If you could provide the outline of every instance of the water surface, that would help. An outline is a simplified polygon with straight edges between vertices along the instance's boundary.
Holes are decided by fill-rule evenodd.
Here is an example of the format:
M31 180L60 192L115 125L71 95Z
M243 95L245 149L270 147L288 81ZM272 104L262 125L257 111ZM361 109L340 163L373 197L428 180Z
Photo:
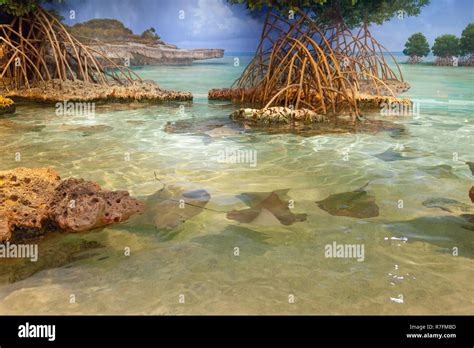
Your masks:
M134 196L149 196L166 185L182 186L188 190L205 189L211 196L207 209L173 229L160 230L131 221L87 233L49 236L38 242L46 266L30 271L32 266L3 260L0 278L0 313L5 314L474 314L474 225L452 212L422 205L429 198L448 198L472 206L467 193L474 182L466 161L473 161L474 102L473 73L469 68L402 66L405 78L413 87L405 94L420 103L420 114L390 119L405 126L405 131L373 134L337 134L308 137L291 134L269 134L236 128L227 117L236 107L226 102L207 102L208 88L227 87L241 72L250 57L240 55L240 65L235 67L233 54L222 59L202 62L183 67L144 67L136 69L138 74L169 89L191 90L195 97L192 103L129 107L97 106L95 118L56 115L54 107L20 105L11 120L19 125L0 124L0 169L52 166L65 178L73 176L95 181L109 189L126 189ZM264 216L263 223L243 223L226 218L226 212L249 208L237 195L246 192L270 192L283 189L294 203L293 214L306 214L306 220L284 225ZM378 216L363 218L332 215L315 204L331 195L356 190L368 183L366 189L379 208ZM324 247L332 242L365 245L365 260L325 258ZM257 151L257 166L246 163L223 163L217 159L225 149ZM187 120L194 127L175 133L166 132L164 127L169 122ZM223 132L208 132L210 128L198 129L201 124L224 124ZM124 256L124 248L131 248L130 256ZM459 255L453 257L453 248L457 248ZM77 127L97 126L86 130Z

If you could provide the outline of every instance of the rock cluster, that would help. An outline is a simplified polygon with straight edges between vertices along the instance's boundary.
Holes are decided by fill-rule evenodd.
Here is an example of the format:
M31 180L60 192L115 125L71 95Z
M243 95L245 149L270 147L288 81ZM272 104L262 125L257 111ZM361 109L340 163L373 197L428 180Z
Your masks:
M133 214L143 212L144 207L142 203L129 195L127 191L111 191L103 190L98 184L80 179L73 179L61 180L57 172L48 168L31 169L25 168L18 168L10 171L0 171L0 242L15 239L23 239L44 233L46 229L50 230L59 229L64 231L73 232L83 231L126 220Z
M15 111L15 105L12 99L1 97L0 95L0 115L10 113L14 113Z
M231 115L231 119L236 120L245 120L263 124L276 123L280 123L287 124L292 122L315 123L328 121L326 117L315 112L304 108L295 110L287 107L270 107L268 108L258 109L244 108L234 111Z
M75 101L86 102L112 102L110 101L127 102L135 101L157 103L169 101L185 101L192 100L192 93L188 92L171 91L163 90L157 84L152 81L137 81L132 84L122 85L115 83L108 85L103 85L83 82L78 80L74 81L64 81L56 79L45 82L39 82L29 88L5 92L5 96L16 98L23 98L34 101L41 102Z
M407 82L390 79L386 79L382 80L384 85L378 86L378 90L373 84L370 79L365 80L358 80L357 94L369 94L373 96L397 96L409 90L410 86Z

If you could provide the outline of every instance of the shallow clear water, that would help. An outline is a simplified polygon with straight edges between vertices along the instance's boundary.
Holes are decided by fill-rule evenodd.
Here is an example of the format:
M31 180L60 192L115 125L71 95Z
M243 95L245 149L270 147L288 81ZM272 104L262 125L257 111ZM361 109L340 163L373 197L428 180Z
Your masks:
M184 67L144 67L136 70L143 78L156 80L163 88L193 91L194 103L153 106L97 106L95 119L79 116L56 116L54 107L20 106L11 120L27 128L6 124L0 125L0 169L52 166L65 178L75 176L95 181L109 189L127 189L132 195L147 196L162 188L160 182L209 191L211 198L206 210L173 230L157 230L131 221L88 233L49 236L38 243L44 262L58 266L28 273L30 264L2 260L0 276L0 314L299 314L455 314L474 314L474 226L454 213L424 206L423 201L435 197L449 198L471 206L468 192L474 181L465 161L474 161L473 147L474 111L473 70L466 68L448 68L402 65L405 78L413 87L406 95L420 102L420 114L390 120L405 125L406 133L384 132L376 134L340 134L308 137L235 130L227 116L236 107L226 102L207 102L208 88L227 87L240 73L250 57L242 56L236 68L232 55L220 60L207 61ZM268 192L289 188L288 195L294 202L293 213L307 213L307 220L286 226L267 219L268 224L242 223L227 219L225 212L247 206L235 196L244 192ZM331 215L315 204L333 194L356 190L369 182L368 192L375 197L380 213L377 217L363 219ZM226 124L226 136L192 130L187 133L166 133L163 128L167 122L189 119L197 124L205 122ZM325 258L325 246L334 242L365 245L365 260ZM221 163L217 160L221 150L238 149L257 151L257 165ZM386 161L374 156L398 145L404 147L402 154L413 159ZM428 168L446 164L452 168L448 175L439 175ZM70 129L76 126L106 125L89 132ZM125 247L131 248L131 256L124 256ZM453 256L453 248L458 248L459 256ZM17 153L21 154L21 161L14 161ZM241 255L233 255L237 246Z

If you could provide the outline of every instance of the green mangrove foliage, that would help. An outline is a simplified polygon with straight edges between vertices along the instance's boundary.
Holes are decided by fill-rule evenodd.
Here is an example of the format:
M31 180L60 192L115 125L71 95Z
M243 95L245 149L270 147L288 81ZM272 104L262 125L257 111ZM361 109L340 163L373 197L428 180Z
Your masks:
M403 51L404 54L410 57L409 63L414 64L420 62L422 57L426 57L430 52L430 47L428 42L426 38L423 34L419 32L414 34L410 36L408 40L405 44L405 48Z

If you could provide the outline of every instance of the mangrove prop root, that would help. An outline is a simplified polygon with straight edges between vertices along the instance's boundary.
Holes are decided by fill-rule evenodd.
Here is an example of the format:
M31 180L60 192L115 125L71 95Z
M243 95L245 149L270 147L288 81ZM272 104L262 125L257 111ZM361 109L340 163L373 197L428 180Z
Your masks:
M142 81L139 77L129 69L114 62L101 53L83 44L70 34L62 23L55 17L39 7L37 10L22 17L15 17L10 24L0 24L0 87L8 91L28 88L38 82L45 82L53 80L66 81L73 81L78 80L103 85L107 85L112 82L122 84L132 83L134 81Z
M209 91L209 99L224 99L257 105L263 108L278 106L296 109L304 108L317 114L330 115L349 114L355 120L359 113L358 94L374 94L395 97L398 91L391 90L395 82L399 84L404 82L398 65L395 61L396 72L391 68L384 57L385 48L375 40L364 25L355 35L341 23L328 27L319 24L303 11L298 11L295 19L291 20L269 9L265 20L259 44L254 57L238 79L227 89L214 89Z

